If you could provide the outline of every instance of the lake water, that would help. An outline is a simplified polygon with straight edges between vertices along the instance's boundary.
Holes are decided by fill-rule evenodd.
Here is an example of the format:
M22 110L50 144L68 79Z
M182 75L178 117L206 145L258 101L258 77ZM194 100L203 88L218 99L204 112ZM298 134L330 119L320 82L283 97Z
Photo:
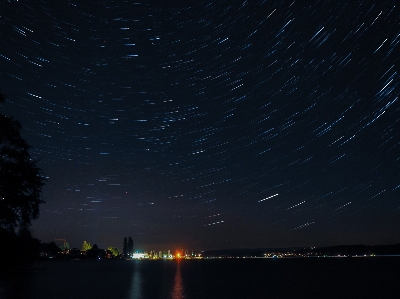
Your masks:
M32 270L27 273L11 277L1 277L0 282L0 298L9 299L13 298L34 299L78 299L105 298L109 299L130 298L170 299L219 298L378 298L400 298L400 257L371 257L369 258L312 258L258 259L171 260L163 261L140 260L124 261L50 261L37 263Z

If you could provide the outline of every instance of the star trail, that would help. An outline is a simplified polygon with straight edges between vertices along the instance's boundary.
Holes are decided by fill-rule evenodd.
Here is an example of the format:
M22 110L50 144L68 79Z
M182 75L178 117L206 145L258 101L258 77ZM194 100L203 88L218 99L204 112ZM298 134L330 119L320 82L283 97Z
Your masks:
M99 1L94 5L81 1L23 1L7 0L0 3L0 90L6 97L0 113L16 117L22 124L24 137L32 147L31 154L48 178L43 195L40 217L32 226L33 235L45 242L64 237L74 247L80 247L84 239L103 247L121 245L123 236L131 235L137 249L155 250L168 247L206 249L245 247L318 246L340 244L379 244L399 242L400 208L400 75L400 11L395 1L271 1Z

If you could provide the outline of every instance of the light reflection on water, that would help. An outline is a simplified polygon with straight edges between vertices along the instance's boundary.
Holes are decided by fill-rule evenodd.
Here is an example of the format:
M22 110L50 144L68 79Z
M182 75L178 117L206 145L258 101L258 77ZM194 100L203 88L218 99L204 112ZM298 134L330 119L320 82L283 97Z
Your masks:
M134 271L131 284L130 290L130 294L128 298L135 299L143 298L142 291L142 284L141 269L141 265L140 261L135 261L134 264Z
M133 266L128 296L126 298L132 299L153 298L149 296L162 296L158 298L182 299L185 298L184 284L181 272L181 262L179 261L154 261L144 261L138 260L136 261L131 261L132 268Z
M180 262L181 261L177 261L176 272L175 271L174 283L173 288L171 294L171 299L183 299L184 297L184 289L181 275Z
M245 259L169 261L49 261L38 263L30 271L12 276L0 276L0 299L85 299L89 298L104 299L114 298L119 299L201 299L205 298L214 299L228 298L232 299L257 298L279 298L400 298L400 285L397 280L400 275L400 261L398 257L377 258L327 259L310 258L300 259Z

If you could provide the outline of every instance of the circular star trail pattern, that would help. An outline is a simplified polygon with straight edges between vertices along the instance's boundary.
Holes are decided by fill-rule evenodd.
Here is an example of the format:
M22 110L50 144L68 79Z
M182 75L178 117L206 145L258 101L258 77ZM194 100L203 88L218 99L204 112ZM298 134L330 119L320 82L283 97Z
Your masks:
M33 147L31 152L48 178L40 218L32 227L34 235L45 242L64 237L75 248L87 240L102 247L121 246L123 236L131 235L138 249L188 248L203 249L243 247L317 246L337 244L371 244L394 243L399 241L400 209L399 151L400 139L399 70L400 12L394 1L154 1L98 1L95 6L77 1L8 1L1 3L0 87L7 100L1 108L2 113L13 116L22 122L24 136Z

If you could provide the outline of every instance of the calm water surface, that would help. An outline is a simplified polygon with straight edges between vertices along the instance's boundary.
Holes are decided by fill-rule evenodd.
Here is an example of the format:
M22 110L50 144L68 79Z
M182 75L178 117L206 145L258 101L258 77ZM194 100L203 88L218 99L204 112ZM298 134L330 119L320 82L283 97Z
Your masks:
M372 258L321 258L287 259L225 259L221 260L139 261L53 261L36 263L32 271L19 275L0 278L0 298L48 299L113 298L151 299L238 298L400 298L400 257L374 257Z

